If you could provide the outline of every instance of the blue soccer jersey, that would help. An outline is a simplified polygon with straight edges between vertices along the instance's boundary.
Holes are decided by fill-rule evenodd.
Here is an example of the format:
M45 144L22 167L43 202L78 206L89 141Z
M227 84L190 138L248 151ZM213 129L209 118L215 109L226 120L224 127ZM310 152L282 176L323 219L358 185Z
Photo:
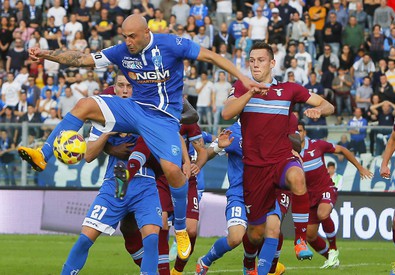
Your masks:
M180 119L182 108L183 74L183 59L190 59L194 60L198 57L200 50L200 46L192 41L174 35L164 34L151 34L151 41L141 53L137 54L131 54L128 49L125 43L120 44L103 50L99 53L92 54L96 67L104 67L110 64L116 64L133 86L133 94L132 99L140 104L153 107L168 114L175 118Z

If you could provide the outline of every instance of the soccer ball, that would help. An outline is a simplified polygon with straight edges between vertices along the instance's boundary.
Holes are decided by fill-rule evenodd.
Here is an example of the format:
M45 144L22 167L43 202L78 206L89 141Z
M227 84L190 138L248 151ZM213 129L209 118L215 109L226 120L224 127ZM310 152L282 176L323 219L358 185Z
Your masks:
M69 131L64 131L59 134L55 139L53 145L54 154L57 159L63 163L69 165L75 164L82 160L86 151L86 143L84 138L76 131L68 130Z

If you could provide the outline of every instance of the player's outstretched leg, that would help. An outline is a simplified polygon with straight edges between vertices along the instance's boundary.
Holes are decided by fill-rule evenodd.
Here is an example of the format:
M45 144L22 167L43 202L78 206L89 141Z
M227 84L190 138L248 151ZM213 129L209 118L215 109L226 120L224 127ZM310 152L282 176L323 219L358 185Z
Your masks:
M46 168L47 162L53 155L53 143L55 139L62 131L67 130L71 130L78 131L82 127L85 120L88 119L92 119L98 122L104 123L104 118L99 106L93 98L86 98L78 101L76 105L71 112L66 115L63 119L55 128L51 133L48 138L43 147L38 149L34 149L22 146L18 148L18 152L21 158L26 161L31 165L33 169L39 172L43 171Z
M269 275L280 275L284 274L286 269L284 265L281 263L279 263L279 259L281 252L283 241L283 234L280 232L279 240L276 253L275 254L272 264L272 266L268 274Z
M331 267L334 268L339 266L340 265L339 256L339 251L337 250L336 241L336 235L335 226L333 221L330 216L328 218L323 221L322 222L323 229L326 235L329 245L328 259L327 260L322 268L327 268Z

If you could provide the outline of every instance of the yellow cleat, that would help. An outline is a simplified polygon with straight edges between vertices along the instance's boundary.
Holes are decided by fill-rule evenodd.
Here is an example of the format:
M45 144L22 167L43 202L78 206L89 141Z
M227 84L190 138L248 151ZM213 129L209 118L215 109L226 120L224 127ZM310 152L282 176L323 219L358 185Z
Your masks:
M268 273L268 275L283 275L285 273L286 269L284 265L279 262L278 261L275 272L273 273Z
M191 245L189 237L187 232L184 228L184 230L175 231L175 235L177 243L177 251L178 257L182 260L187 260L191 252Z
M182 275L183 273L178 271L174 268L173 268L170 273L170 275Z
M39 172L43 171L46 167L47 164L42 153L41 148L35 149L34 149L22 146L18 147L18 152L21 158L26 161L31 165L33 169Z

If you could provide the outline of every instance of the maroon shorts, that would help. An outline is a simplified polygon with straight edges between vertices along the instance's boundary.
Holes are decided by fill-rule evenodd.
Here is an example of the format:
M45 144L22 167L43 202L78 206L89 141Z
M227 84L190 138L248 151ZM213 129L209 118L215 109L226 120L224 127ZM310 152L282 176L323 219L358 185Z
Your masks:
M319 204L324 203L330 204L333 208L336 203L338 194L337 192L337 188L333 186L328 186L328 187L324 189L319 192L309 192L310 202L309 223L310 224L318 224L321 222L318 218L318 217L317 213Z
M283 217L287 214L290 204L291 206L292 200L292 195L291 191L282 189L276 188L276 198L279 204L281 212Z
M188 193L188 199L187 212L186 217L192 219L199 220L199 206L198 201L197 184L196 177L192 176L189 180ZM170 213L174 211L171 195L170 189L164 174L157 179L157 186L161 203L162 211Z

